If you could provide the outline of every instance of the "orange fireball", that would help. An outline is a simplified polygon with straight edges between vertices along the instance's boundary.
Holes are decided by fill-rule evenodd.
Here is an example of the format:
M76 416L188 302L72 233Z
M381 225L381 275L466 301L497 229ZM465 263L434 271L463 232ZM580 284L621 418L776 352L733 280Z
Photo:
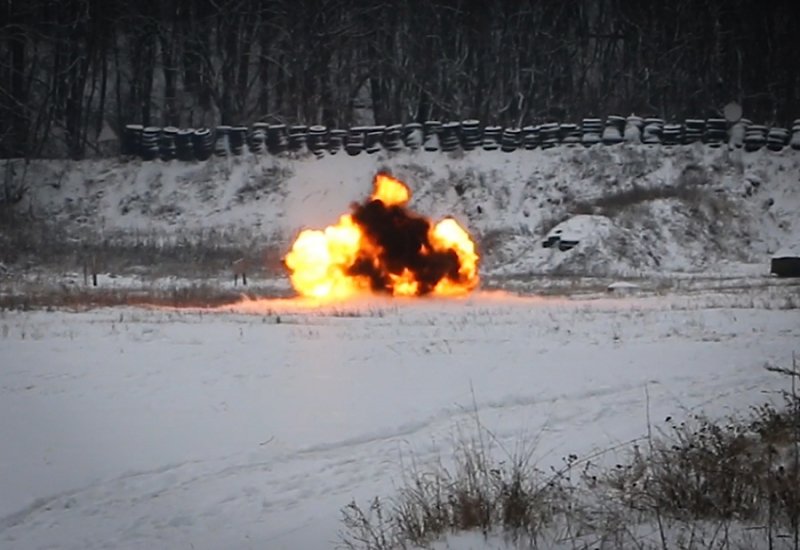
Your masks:
M379 174L375 177L373 194L367 202L353 205L351 214L342 215L337 223L322 230L304 230L298 236L284 260L293 286L300 295L324 300L339 300L361 293L382 293L397 296L412 296L431 295L450 296L466 294L477 287L479 257L469 233L452 218L447 218L435 224L407 210L406 205L411 197L410 189L402 182L386 174Z

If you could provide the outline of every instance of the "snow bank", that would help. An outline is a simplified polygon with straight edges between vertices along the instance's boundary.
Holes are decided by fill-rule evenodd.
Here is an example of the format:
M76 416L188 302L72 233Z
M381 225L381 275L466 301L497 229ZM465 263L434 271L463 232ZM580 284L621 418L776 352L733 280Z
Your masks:
M671 272L753 273L755 264L766 275L769 257L783 243L800 241L797 213L800 209L800 153L787 149L780 152L715 149L695 146L653 147L634 145L507 152L478 150L469 153L407 152L296 158L246 155L197 163L106 160L90 161L33 161L26 167L18 161L13 168L17 180L24 178L31 191L19 208L59 224L59 229L79 237L136 239L148 234L170 239L208 239L210 234L262 240L267 245L285 249L300 228L329 225L355 201L368 195L374 173L386 169L407 182L414 192L411 207L435 218L452 215L469 228L480 241L486 276L534 273L567 273L625 275ZM578 234L578 244L571 250L540 250L542 241L555 229Z

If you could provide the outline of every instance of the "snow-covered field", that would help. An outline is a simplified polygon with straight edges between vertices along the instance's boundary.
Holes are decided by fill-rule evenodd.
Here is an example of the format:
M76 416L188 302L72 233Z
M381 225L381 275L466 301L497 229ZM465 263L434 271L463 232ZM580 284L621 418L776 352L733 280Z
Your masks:
M336 547L342 506L394 493L403 480L403 465L447 457L459 435L475 429L476 419L497 437L499 450L535 442L539 467L560 465L564 456L609 448L646 434L648 410L655 424L701 411L717 417L772 399L786 381L764 369L766 365L788 366L800 346L800 286L768 276L770 255L800 241L800 154L789 149L780 152L628 145L504 153L481 151L450 155L427 152L310 158L244 157L189 164L116 160L11 162L11 177L29 190L18 207L32 226L11 227L22 234L0 233L0 246L23 242L25 253L0 248L0 297L21 311L0 311L0 549L320 549ZM297 300L263 299L209 311L122 307L82 311L27 311L26 297L40 293L39 308L54 296L76 295L91 302L93 292L126 294L191 289L236 294L226 262L240 254L263 261L251 274L250 294L276 297L291 294L279 260L300 228L330 225L355 201L366 197L377 170L388 170L410 185L414 211L438 219L452 214L475 235L483 255L481 291L464 300L365 300L319 307ZM215 252L204 264L189 254L164 266L138 256L154 249L175 251L188 242L201 257L207 247ZM99 289L87 287L82 270L90 254L100 256ZM541 246L553 234L579 243L569 250Z
M391 496L402 481L402 464L446 456L458 433L474 427L476 415L507 449L537 439L536 456L540 466L558 465L569 452L580 455L640 437L646 432L646 390L653 423L702 411L721 416L770 399L786 381L764 370L765 365L787 365L800 349L800 313L796 306L797 287L789 285L727 292L585 298L516 296L482 291L464 300L366 300L335 306L314 307L296 300L257 300L214 311L114 308L80 312L0 312L0 547L6 550L119 548L269 549L328 548L336 546L340 508L354 498L361 503L376 495Z

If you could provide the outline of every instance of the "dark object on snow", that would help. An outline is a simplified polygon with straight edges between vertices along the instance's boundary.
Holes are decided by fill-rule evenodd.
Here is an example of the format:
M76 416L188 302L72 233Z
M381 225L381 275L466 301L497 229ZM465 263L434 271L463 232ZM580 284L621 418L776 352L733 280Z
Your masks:
M543 248L550 248L554 246L555 245L557 245L560 240L560 236L556 235L554 235L545 239L542 243Z
M781 255L781 256L771 258L771 268L770 272L780 277L800 277L800 255Z
M244 286L247 286L247 277L248 263L245 258L240 258L231 263L231 268L234 275L234 286L236 286L240 277Z
M573 248L579 244L579 241L574 239L562 239L562 234L561 229L555 229L542 243L543 248L552 248L557 247L561 251L567 251Z
M578 245L580 241L574 240L566 240L560 239L558 243L558 247L560 251L566 251L571 249Z

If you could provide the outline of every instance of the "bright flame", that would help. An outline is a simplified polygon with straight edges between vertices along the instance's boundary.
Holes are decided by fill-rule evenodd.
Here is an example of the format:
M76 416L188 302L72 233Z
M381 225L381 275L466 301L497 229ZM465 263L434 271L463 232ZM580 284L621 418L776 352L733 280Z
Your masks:
M375 179L374 184L374 190L372 196L372 200L381 200L386 206L405 205L410 199L410 190L400 181L385 174L378 174Z
M318 299L339 300L364 292L387 292L396 296L412 296L426 294L449 296L465 294L477 287L479 258L469 234L451 217L434 224L404 209L411 196L410 190L400 181L385 174L380 174L375 177L372 199L363 205L353 205L354 212L340 217L338 223L323 230L304 230L299 234L285 260L293 286L301 295ZM376 218L379 222L373 227L369 226ZM402 232L412 227L408 236ZM421 227L421 234L413 232Z
M440 280L435 288L434 293L442 295L458 295L472 290L476 287L479 280L478 275L478 255L475 250L475 246L468 233L453 218L446 218L435 225L431 232L430 239L435 249L440 250L452 249L456 251L460 261L459 273L462 280L468 281L466 285L460 284L454 285L452 280L447 278Z
M368 288L368 282L346 274L345 268L354 262L360 248L362 237L361 229L354 223L350 215L342 215L337 225L328 227L324 230L305 230L300 233L291 250L285 258L285 263L292 272L291 277L292 284L302 295L321 299L325 298L336 299L345 298Z

